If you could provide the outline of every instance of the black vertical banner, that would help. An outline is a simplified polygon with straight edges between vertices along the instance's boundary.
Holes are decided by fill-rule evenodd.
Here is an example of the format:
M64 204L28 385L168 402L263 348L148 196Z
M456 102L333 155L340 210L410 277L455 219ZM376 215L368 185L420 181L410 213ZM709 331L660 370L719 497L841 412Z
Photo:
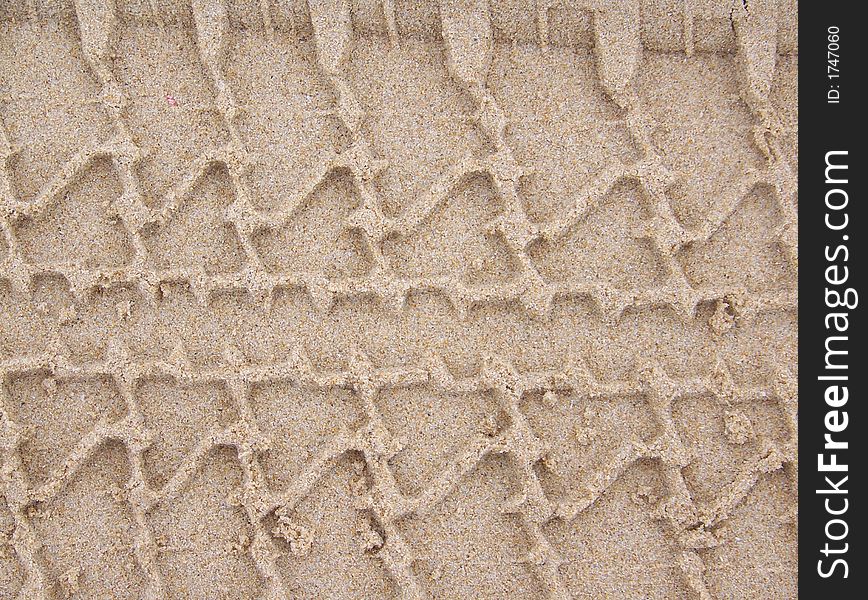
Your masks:
M863 598L868 592L864 546L868 541L861 520L865 495L865 440L864 381L868 374L863 352L864 337L862 298L865 255L862 242L868 217L862 207L866 171L860 137L865 127L859 116L866 108L864 51L868 34L857 12L861 2L799 2L799 497L799 584L801 597Z

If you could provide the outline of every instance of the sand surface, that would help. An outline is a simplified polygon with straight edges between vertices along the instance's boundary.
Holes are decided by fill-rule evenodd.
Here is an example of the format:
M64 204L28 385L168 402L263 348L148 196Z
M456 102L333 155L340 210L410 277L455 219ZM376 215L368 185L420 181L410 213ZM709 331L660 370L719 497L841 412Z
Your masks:
M796 598L797 20L795 0L176 0L1 0L0 5L0 599L515 598L653 599Z

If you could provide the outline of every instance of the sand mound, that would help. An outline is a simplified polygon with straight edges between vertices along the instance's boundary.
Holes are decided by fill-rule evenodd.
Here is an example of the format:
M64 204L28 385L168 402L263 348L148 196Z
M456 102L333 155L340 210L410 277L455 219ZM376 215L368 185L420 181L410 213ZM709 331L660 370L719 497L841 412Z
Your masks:
M0 598L792 598L796 596L796 12L794 0L654 0L603 1L421 0L12 0L0 8Z

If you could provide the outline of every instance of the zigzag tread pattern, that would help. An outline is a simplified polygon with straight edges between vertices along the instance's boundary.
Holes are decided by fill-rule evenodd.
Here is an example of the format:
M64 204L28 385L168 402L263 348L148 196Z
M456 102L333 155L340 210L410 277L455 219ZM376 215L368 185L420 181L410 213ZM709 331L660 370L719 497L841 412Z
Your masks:
M358 596L417 598L463 593L570 598L594 584L615 597L726 597L731 582L762 594L762 574L747 569L727 583L725 572L763 491L779 514L755 518L793 530L797 423L795 367L780 355L747 384L724 347L772 314L791 329L798 255L793 106L785 100L795 74L794 7L782 0L705 3L683 0L675 25L662 2L535 2L529 11L486 0L442 0L433 8L405 2L193 0L186 4L78 0L22 3L2 11L4 87L0 105L0 273L4 301L33 306L39 293L60 283L71 297L39 308L58 315L57 328L31 353L6 352L19 333L1 323L0 396L4 504L0 506L10 597L45 599L128 589L131 598L198 597L210 586L228 597L279 598L329 594L329 575L316 570L318 551L327 545ZM124 289L138 300L117 304L117 317L159 313L178 287L189 291L203 311L225 298L249 297L256 313L270 315L286 294L303 293L323 324L359 301L398 321L425 295L445 298L453 322L476 328L487 307L505 307L540 331L553 331L565 303L588 302L590 319L614 329L649 311L666 314L658 352L633 365L627 378L600 377L583 357L567 355L530 369L503 352L477 351L473 368L459 367L444 347L397 367L354 349L333 369L323 369L294 343L286 358L254 361L234 344L223 344L217 362L196 362L178 336L167 356L145 357L107 321L94 360L77 358L61 332L100 295ZM117 588L101 589L73 551L55 536L67 518L53 514L82 501L84 480L107 488L95 525L129 541ZM607 581L587 567L588 536L605 507L634 519L664 583L616 573ZM715 363L699 375L674 374L662 357L679 355L678 332L700 322L713 340ZM51 447L37 413L63 397L72 412L93 414L78 438L66 424L51 426L62 448ZM476 523L444 524L457 503L494 532L478 541L442 539ZM394 73L428 89L421 112L402 115ZM700 96L687 123L659 79L665 74L679 91ZM186 543L214 561L212 572L171 563ZM439 446L424 436L443 436L436 410L462 424ZM787 587L795 578L791 555L769 568ZM605 410L628 430L622 438L594 423ZM292 69L277 88L257 60ZM42 97L34 85L46 71L65 81ZM563 89L527 74L524 64L549 70ZM418 444L452 448L443 456L418 459ZM708 78L710 101L691 87L690 74ZM727 145L719 165L697 153ZM34 312L13 325L26 332L42 318ZM340 513L322 494L347 494ZM278 415L289 388L294 405L286 418ZM413 402L430 402L434 414L413 413ZM280 452L290 452L294 465L274 463ZM334 530L310 515L332 515ZM215 335L201 323L193 337ZM149 385L163 402L145 401ZM718 432L704 434L709 413ZM711 471L697 464L718 455ZM563 154L577 173L563 173ZM769 332L749 341L762 347ZM60 118L60 137L48 127Z

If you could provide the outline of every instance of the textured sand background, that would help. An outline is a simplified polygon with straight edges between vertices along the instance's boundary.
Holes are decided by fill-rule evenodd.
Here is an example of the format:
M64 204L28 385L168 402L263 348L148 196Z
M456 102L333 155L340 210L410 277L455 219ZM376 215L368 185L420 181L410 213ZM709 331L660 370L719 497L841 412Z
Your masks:
M78 598L796 598L796 589L796 9L794 0L439 0L1 0L0 19L0 598L45 599Z

